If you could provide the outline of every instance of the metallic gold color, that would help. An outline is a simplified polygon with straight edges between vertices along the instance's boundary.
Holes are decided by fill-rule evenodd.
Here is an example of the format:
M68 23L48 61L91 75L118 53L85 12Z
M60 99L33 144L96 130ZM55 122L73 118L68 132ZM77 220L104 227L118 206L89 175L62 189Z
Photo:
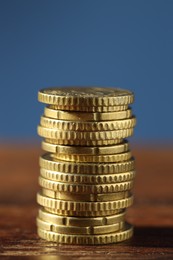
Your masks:
M63 139L65 140L52 139L46 138L45 141L49 143L60 145L77 146L102 146L106 145L105 146L118 144L122 143L123 139L121 138L122 139L105 140L84 140L86 139L80 140L67 140Z
M107 87L108 88L92 87L85 87L87 88L81 87L61 87L57 88L49 88L40 90L38 94L38 100L41 102L48 104L64 106L116 106L127 105L133 103L134 99L134 97L133 93L127 90L125 90L117 88L113 88Z
M94 245L102 244L117 243L128 239L132 237L133 233L133 227L130 225L126 223L124 229L121 231L107 234L101 235L70 235L62 234L44 230L39 228L38 229L38 234L42 239L46 239L46 240L58 243L67 244L96 244Z
M68 216L79 217L104 217L113 215L118 214L124 212L124 210L120 209L116 210L102 211L70 211L58 209L53 208L45 207L45 210L50 213L59 215L60 216L66 216L70 217Z
M114 112L109 112L101 113L97 112L93 113L85 112L75 112L59 110L55 110L48 107L45 107L44 111L44 115L49 118L52 118L60 120L73 121L79 121L83 122L90 121L109 121L116 120L127 119L132 117L132 113L131 109L126 110L122 111Z
M134 127L136 123L136 119L137 118L133 117L129 119L120 120L112 121L99 121L91 122L71 121L67 121L54 119L45 117L46 116L42 116L40 121L40 125L44 127L49 128L60 130L69 131L111 131L115 130L128 129Z
M96 162L100 163L107 162L113 163L114 162L121 162L129 160L132 156L131 152L130 151L126 152L117 154L103 155L75 155L69 154L71 155L65 154L53 154L53 157L56 159L65 160L63 161L81 162L91 162L95 163Z
M39 177L39 185L44 188L51 190L62 192L82 193L114 193L128 190L132 189L133 185L133 181L124 182L107 184L91 184L93 185L87 184L75 184L58 182L46 179L42 177Z
M56 215L48 212L43 209L39 209L39 215L38 213L39 218L43 220L52 224L62 225L69 226L85 227L88 226L94 226L111 225L120 222L124 221L125 217L125 212L119 213L115 215L103 217L89 217L91 218L83 217L85 218L79 217L69 217Z
M45 169L59 172L64 173L88 174L112 174L126 172L133 170L134 170L134 160L132 157L129 161L118 163L78 163L61 161L61 160L54 161L51 154L45 154L40 157L40 167L44 168Z
M104 175L99 175L89 174L91 175L85 174L80 174L64 173L53 171L48 170L41 168L40 170L40 174L43 178L59 182L64 182L62 183L68 182L66 183L83 184L107 184L123 182L130 181L134 179L135 175L135 171L131 171L122 173L108 174Z
M78 194L70 192L63 192L55 191L48 189L42 188L42 194L45 196L52 198L61 200L78 201L86 201L90 202L108 201L113 201L123 199L128 197L131 195L129 191L125 191L121 192L104 194Z
M77 155L97 155L116 154L125 152L129 150L129 143L126 141L120 144L110 146L96 147L87 147L71 146L59 145L48 143L44 141L42 141L42 149L48 152L60 154Z
M72 111L89 112L116 112L126 110L128 109L128 105L118 106L107 106L109 107L103 106L92 106L94 107L90 106L86 107L82 106L65 106L55 105L52 105L48 106L48 107L55 110L63 110Z
M37 201L39 205L50 208L57 209L65 210L70 211L103 211L110 210L123 209L129 207L133 202L133 196L120 200L104 202L88 202L70 201L60 200L46 197L44 196L40 193L38 193L37 196Z
M124 227L124 222L115 223L110 225L94 226L81 227L79 226L69 226L53 224L44 221L38 218L37 219L37 226L41 229L45 230L62 234L69 234L67 235L74 234L79 235L79 234L83 235L87 235L102 234L114 232L122 230Z
M120 130L113 131L87 132L81 131L83 132L73 131L67 131L59 130L48 128L43 127L39 125L37 129L38 131L38 135L40 135L42 137L52 139L69 140L81 140L85 139L90 140L108 140L125 138L131 136L133 133L133 128L131 128Z

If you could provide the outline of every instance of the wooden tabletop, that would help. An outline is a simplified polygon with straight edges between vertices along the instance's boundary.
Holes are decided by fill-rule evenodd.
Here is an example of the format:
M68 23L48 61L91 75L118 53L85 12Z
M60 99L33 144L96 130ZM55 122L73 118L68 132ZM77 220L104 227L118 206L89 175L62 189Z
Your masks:
M99 246L89 246L59 245L42 240L38 238L36 231L35 219L37 214L38 206L35 199L37 190L39 189L37 181L39 173L38 158L42 152L37 145L26 145L1 145L0 154L0 256L6 259L10 259L10 256L16 256L16 260L21 256L28 256L24 259L28 259L96 259L173 259L173 147L159 146L136 146L133 150L136 160L137 175L134 189L135 199L135 203L127 212L127 220L135 226L135 230L134 237L130 240L123 243Z

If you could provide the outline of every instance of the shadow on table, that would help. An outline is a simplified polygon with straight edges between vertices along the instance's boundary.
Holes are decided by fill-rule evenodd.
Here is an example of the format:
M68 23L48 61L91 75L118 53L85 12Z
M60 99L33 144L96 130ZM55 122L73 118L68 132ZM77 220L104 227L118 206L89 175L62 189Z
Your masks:
M129 246L142 247L156 247L163 248L161 247L168 248L173 248L173 227L155 227L151 226L153 227L136 227L134 230L134 235L132 239L128 241Z

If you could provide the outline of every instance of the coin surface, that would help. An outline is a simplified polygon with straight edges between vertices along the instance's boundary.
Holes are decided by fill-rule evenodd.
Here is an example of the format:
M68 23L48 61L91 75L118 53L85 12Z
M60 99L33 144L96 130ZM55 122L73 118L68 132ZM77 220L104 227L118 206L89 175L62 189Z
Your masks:
M37 196L37 200L38 204L44 207L52 208L54 209L58 209L70 211L105 211L110 210L123 209L128 207L132 205L133 201L133 196L123 199L114 201L102 202L87 202L73 201L69 201L61 200L50 198L45 196L40 193L38 193Z
M48 104L58 105L63 106L114 106L127 105L133 103L134 99L134 96L132 92L127 90L117 88L113 88L107 87L108 88L94 87L57 87L53 88L41 89L38 93L38 100L41 102Z
M116 120L127 119L132 117L132 113L131 109L126 110L122 111L114 112L107 112L101 113L97 112L93 113L85 112L75 112L59 110L55 110L48 107L45 107L44 111L44 115L49 118L52 118L60 120L75 121L82 121L80 122L89 121L107 121Z
M113 174L117 173L128 172L135 169L134 168L135 164L134 163L134 158L132 158L128 161L119 163L80 163L69 162L60 160L54 160L51 154L48 153L43 155L40 158L40 167L44 168L45 169L59 172L64 173L86 174Z
M114 106L92 106L94 107L90 106L86 107L81 105L82 106L67 106L53 105L49 105L48 107L55 110L64 110L71 111L94 112L116 112L126 110L128 109L128 105Z
M115 223L110 225L94 226L83 227L59 225L57 224L53 224L40 219L41 218L37 218L37 226L42 229L45 230L54 232L62 234L74 234L79 235L79 234L83 235L87 235L102 234L114 232L122 230L124 226L124 222Z
M113 215L121 213L125 210L123 209L110 210L104 211L77 211L56 209L54 208L44 207L46 211L50 213L60 215L58 216L63 216L84 217L104 217Z
M124 221L125 217L125 211L118 213L115 215L103 217L88 217L90 218L84 217L71 217L61 216L54 214L50 213L43 209L39 209L39 215L38 213L39 218L50 223L59 225L72 226L82 227L89 226L94 226L111 225L115 223L121 222Z
M103 201L113 201L123 199L128 197L131 195L129 191L118 192L114 193L94 194L88 194L68 192L61 192L48 189L44 188L42 188L42 194L45 196L52 198L61 200L78 201L86 201L90 202Z
M102 155L84 155L60 154L53 154L53 157L56 159L65 160L63 161L81 162L91 162L95 163L96 162L101 163L106 162L121 162L129 160L132 156L131 152L129 151L126 152L118 154Z
M133 227L130 225L126 223L125 222L125 226L123 230L122 231L110 233L102 235L71 235L56 233L57 232L48 231L38 228L38 235L42 238L53 242L65 244L102 244L117 243L128 239L132 237L133 233Z
M97 131L89 132L80 131L82 132L76 131L66 131L54 129L43 127L39 125L37 129L38 131L38 135L40 135L42 137L50 139L63 140L87 140L108 140L117 139L126 138L132 135L133 133L133 128L124 129L113 131Z
M135 126L136 122L136 118L134 117L127 119L112 121L98 121L92 122L94 121L89 122L73 121L69 121L54 119L43 116L42 116L40 121L40 125L44 127L49 128L60 130L69 131L109 131L125 129L131 128Z
M121 143L116 145L99 147L84 147L74 146L58 145L49 143L45 141L42 141L42 149L48 152L62 154L68 154L77 155L75 154L82 155L99 155L114 154L121 153L125 152L129 150L129 145L128 141L124 141Z
M91 184L93 185L87 184L77 184L65 183L49 180L44 178L40 176L39 179L39 185L44 188L56 191L63 192L83 193L112 193L129 190L133 187L133 181L124 182L107 184Z
M110 183L108 184L115 183L124 182L129 181L134 179L136 173L134 172L136 171L132 171L121 173L96 175L97 174L83 174L65 173L48 170L43 168L40 169L40 174L43 178L59 182L75 183L87 184L105 184Z
M63 139L65 140L57 139L53 139L45 138L45 141L52 144L62 145L73 146L91 146L89 147L98 146L105 146L119 144L123 142L123 139L121 138L122 139L105 140L88 140L84 139L78 140L69 140Z

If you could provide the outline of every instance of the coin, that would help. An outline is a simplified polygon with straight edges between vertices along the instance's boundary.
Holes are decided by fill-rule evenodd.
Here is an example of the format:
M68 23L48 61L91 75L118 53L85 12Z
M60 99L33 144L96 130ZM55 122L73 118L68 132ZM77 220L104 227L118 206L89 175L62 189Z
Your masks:
M132 157L129 161L118 163L79 163L69 162L58 160L54 160L51 154L45 154L40 157L40 167L44 168L45 169L59 172L64 173L88 174L112 174L126 172L133 170L134 170L134 160Z
M89 112L75 112L59 110L55 110L48 107L45 107L44 111L44 115L49 118L52 118L60 120L75 121L79 121L83 122L88 121L111 121L116 120L127 119L132 117L132 113L131 109L126 110L122 111L114 112L106 112L102 113L96 112L91 113Z
M110 193L106 194L107 193L101 194L79 194L71 192L66 192L56 191L44 188L42 188L42 194L45 196L52 198L61 200L78 201L89 201L93 202L100 201L113 201L126 198L130 196L130 192L128 191L118 192L114 193Z
M45 207L45 210L50 213L59 215L60 216L66 216L70 217L68 216L79 217L104 217L113 215L121 213L125 210L121 209L112 210L104 211L72 211L57 209L53 208Z
M111 193L129 190L133 187L133 181L124 182L107 184L92 184L94 185L86 184L77 184L65 183L49 180L44 178L40 176L39 179L39 185L44 188L56 191L63 192L85 193Z
M73 201L69 201L61 200L50 198L45 196L40 193L38 193L37 196L37 201L40 205L45 207L58 209L70 211L103 211L110 210L123 209L128 207L132 205L133 200L133 196L123 199L114 201L102 202L87 202Z
M37 227L39 227L41 229L45 230L62 234L69 234L67 235L74 234L79 235L79 234L83 235L87 235L102 234L114 232L122 230L124 226L124 222L115 223L110 225L97 226L93 226L83 227L59 225L50 223L42 220L39 218L37 218Z
M115 215L103 217L88 217L90 218L84 217L71 217L61 216L54 214L48 212L43 209L39 209L39 215L38 213L39 218L50 223L59 225L72 226L82 227L87 226L94 226L111 225L120 222L124 221L125 215L125 211L118 213Z
M43 168L40 169L40 174L43 178L59 182L77 183L86 184L105 184L110 183L108 184L115 183L124 182L129 181L134 179L135 175L135 171L131 171L122 173L95 175L96 174L80 174L68 173L64 173L53 171L47 170Z
M38 135L45 138L60 140L84 140L108 140L117 139L126 138L132 135L133 133L133 128L117 130L115 131L109 131L87 132L81 131L83 132L73 131L65 131L54 129L43 127L39 125L37 129L38 131Z
M94 107L90 106L86 107L82 106L67 106L53 105L49 105L51 106L47 106L50 107L52 109L57 110L61 110L74 111L93 112L116 112L126 110L128 109L128 105L114 106L107 106L109 107L103 106L92 106Z
M75 121L67 121L54 119L43 116L42 116L40 121L40 125L47 128L50 128L58 130L71 131L89 131L93 132L100 131L111 131L131 128L135 126L136 122L136 118L134 117L127 119L112 121L94 121L96 122L89 121L85 122Z
M118 154L102 155L85 155L61 154L53 154L53 157L56 159L65 160L63 161L81 162L91 162L95 163L96 162L100 163L107 162L121 162L129 160L132 156L131 152L129 151L127 152L122 153Z
M72 235L62 234L54 232L48 231L38 228L38 234L42 239L46 239L46 240L58 243L67 244L98 244L104 244L117 243L128 239L132 237L133 233L133 227L130 225L126 223L124 228L122 231L111 233L100 235Z
M86 139L80 140L68 140L52 139L46 138L45 141L49 143L59 145L76 146L102 146L119 144L123 142L123 139L121 138L122 139L105 140L84 140Z
M77 155L75 154L82 155L99 155L114 154L121 153L125 152L129 150L129 145L127 141L125 141L119 144L110 146L96 147L84 147L74 146L58 145L49 143L45 141L42 141L42 149L48 152L62 154L72 154Z
M127 90L125 90L117 88L113 88L107 87L108 88L92 87L85 87L87 88L79 87L56 87L58 88L53 88L41 89L38 94L38 100L41 102L48 104L58 105L63 106L114 106L127 105L133 103L134 99L134 97L133 93Z
M109 131L125 129L131 128L135 126L136 122L136 118L134 117L127 119L112 121L98 121L92 122L94 121L88 122L89 121L84 122L78 121L69 121L54 119L43 116L42 116L40 121L40 125L44 127L49 128L60 130L69 131Z

